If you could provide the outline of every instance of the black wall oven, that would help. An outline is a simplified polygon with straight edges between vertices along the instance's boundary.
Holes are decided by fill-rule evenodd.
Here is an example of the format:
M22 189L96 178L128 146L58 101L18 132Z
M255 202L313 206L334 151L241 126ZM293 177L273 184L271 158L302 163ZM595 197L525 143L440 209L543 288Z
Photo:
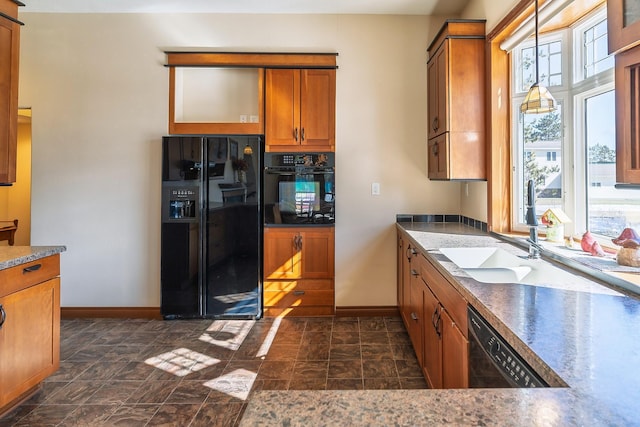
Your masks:
M290 226L311 225L333 225L335 221L335 153L265 153L264 184L264 225L269 226L286 225Z

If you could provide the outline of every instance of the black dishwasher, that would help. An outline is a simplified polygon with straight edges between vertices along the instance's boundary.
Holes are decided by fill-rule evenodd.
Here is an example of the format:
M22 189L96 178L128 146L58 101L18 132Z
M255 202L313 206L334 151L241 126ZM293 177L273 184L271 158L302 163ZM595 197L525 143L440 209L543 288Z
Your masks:
M468 306L469 350L469 388L524 388L549 387L547 383L537 374L530 367L513 349L488 323L473 307Z

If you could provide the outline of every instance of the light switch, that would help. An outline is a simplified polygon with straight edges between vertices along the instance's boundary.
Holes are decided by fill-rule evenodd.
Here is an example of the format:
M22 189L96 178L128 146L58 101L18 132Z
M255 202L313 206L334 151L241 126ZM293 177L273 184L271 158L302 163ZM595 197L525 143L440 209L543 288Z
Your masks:
M380 183L374 182L371 185L371 194L374 195L380 195Z

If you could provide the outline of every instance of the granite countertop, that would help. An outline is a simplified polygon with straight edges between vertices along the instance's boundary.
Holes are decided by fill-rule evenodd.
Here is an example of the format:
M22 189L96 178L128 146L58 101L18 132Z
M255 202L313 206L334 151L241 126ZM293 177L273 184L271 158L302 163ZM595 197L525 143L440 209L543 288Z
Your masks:
M66 246L0 246L0 270L6 269L18 265L33 261L53 255L66 251Z
M512 426L535 425L554 426L577 425L600 426L625 426L640 425L640 299L621 293L577 272L573 277L559 281L554 277L549 277L549 282L539 285L480 283L473 279L439 252L438 248L496 246L517 255L526 254L523 250L488 234L461 224L441 223L398 223L429 255L439 269L463 295L543 378L556 387L541 389L494 389L363 391L262 391L255 394L248 406L240 425L489 425Z

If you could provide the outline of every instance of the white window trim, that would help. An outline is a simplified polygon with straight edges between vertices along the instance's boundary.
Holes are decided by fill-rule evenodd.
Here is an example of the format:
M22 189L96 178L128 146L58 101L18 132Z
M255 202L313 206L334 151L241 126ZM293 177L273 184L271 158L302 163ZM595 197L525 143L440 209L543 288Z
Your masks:
M607 70L585 79L582 67L584 54L582 47L584 31L606 17L606 6L565 30L561 30L539 37L540 44L561 39L563 55L562 74L562 86L554 86L549 89L562 107L561 119L563 126L561 139L562 175L562 205L565 212L574 222L565 226L565 234L581 234L586 230L587 212L583 212L578 216L578 212L587 206L586 186L587 184L585 118L584 102L588 98L614 89L614 69ZM524 200L523 188L518 184L522 179L518 163L523 157L523 147L518 143L520 126L515 125L516 121L512 121L511 131L513 156L511 162L512 178L512 227L514 231L526 232L528 228L523 220L525 207L520 205L520 200ZM519 107L526 93L517 91L521 86L521 74L517 68L512 65L512 90L514 95L512 99L512 118L520 123L522 119ZM519 56L523 48L535 46L535 40L530 40L518 46L512 54L519 57L512 57L512 64L520 64L523 60ZM566 118L573 118L569 127ZM576 179L579 175L584 179Z
M573 81L575 85L585 80L583 67L584 61L584 52L583 48L584 42L584 31L607 18L607 14L606 5L604 5L592 15L587 16L573 25L572 30L573 49L574 55L571 56L574 58L573 73ZM595 77L594 75L589 78Z
M575 210L577 213L577 206L587 206L587 188L588 184L586 164L587 160L587 156L585 128L585 102L588 98L602 94L615 89L613 70L609 73L606 71L600 74L611 74L607 76L600 76L598 82L598 86L578 94L573 97L574 101L574 122L575 134L576 150L576 176L582 176L583 180L578 180L576 185ZM585 211L583 215L579 216L573 215L576 233L584 232L587 228L587 212Z

